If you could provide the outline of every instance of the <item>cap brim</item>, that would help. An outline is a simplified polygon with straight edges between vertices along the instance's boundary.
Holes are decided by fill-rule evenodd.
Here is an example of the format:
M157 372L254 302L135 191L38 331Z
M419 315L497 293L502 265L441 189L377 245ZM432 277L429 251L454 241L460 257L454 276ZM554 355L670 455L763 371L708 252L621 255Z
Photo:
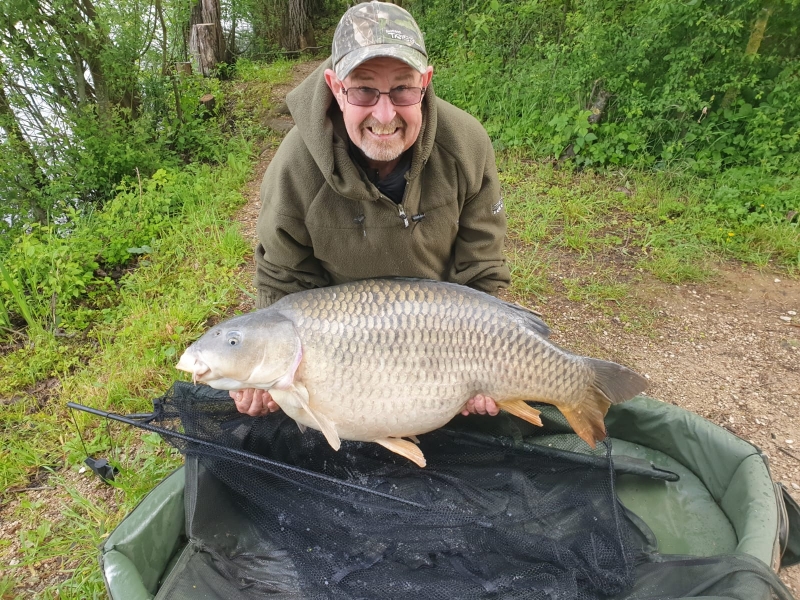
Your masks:
M359 65L373 58L384 57L395 58L404 62L419 72L424 73L427 67L427 57L417 50L408 46L399 44L377 44L357 49L347 54L334 66L334 70L339 80L343 80Z

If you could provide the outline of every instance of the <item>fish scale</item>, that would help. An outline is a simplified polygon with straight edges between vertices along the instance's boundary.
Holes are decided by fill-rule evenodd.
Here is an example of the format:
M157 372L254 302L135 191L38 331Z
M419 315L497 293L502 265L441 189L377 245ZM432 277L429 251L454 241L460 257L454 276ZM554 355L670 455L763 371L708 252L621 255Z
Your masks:
M539 425L538 412L524 400L551 403L560 409L575 430L591 446L605 435L603 418L610 404L627 400L646 388L646 380L631 370L617 364L571 354L547 340L548 329L536 314L478 291L454 284L421 280L384 279L361 281L289 295L270 307L220 323L188 349L177 366L193 373L194 379L222 389L266 388L285 412L303 426L321 430L335 449L342 439L374 441L423 465L422 453L403 437L412 437L444 425L477 393L492 397L501 409Z

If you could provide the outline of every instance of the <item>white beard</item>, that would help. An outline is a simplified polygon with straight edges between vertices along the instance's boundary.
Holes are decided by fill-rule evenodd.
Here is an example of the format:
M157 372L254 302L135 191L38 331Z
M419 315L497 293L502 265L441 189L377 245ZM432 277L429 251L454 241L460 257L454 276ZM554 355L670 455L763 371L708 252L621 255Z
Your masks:
M372 160L382 162L389 162L398 158L403 152L405 148L405 122L398 116L396 116L387 126L383 126L371 117L365 120L360 126L362 132L360 149L366 157ZM376 140L368 130L369 127L384 128L399 128L398 135L393 136L392 139L382 140Z

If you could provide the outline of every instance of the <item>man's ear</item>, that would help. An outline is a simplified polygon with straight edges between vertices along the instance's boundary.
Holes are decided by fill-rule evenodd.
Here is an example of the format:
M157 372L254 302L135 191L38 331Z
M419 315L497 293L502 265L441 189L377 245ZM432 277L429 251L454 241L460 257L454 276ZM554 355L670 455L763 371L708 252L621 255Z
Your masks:
M428 66L426 70L422 74L422 87L428 87L432 79L433 73L433 66Z
M341 92L342 84L332 69L326 69L324 73L325 80L334 97L339 105L340 109L343 110L343 100Z

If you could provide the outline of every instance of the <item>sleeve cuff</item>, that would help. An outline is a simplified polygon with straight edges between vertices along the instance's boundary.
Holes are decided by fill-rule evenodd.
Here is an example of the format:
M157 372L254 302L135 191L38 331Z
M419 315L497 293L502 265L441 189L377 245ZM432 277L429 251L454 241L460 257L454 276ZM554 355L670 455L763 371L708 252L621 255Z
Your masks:
M267 308L268 307L280 299L283 296L270 290L258 289L258 296L256 306L257 309Z

